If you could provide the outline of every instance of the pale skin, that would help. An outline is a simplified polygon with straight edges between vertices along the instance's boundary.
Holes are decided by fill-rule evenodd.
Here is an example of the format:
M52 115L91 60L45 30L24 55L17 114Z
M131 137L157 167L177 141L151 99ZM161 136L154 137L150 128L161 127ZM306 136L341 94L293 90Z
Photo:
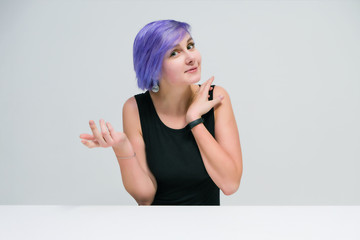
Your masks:
M213 100L208 100L208 93L214 80L213 76L199 87L196 83L201 79L201 55L195 47L189 33L176 46L165 54L162 67L162 75L159 82L160 91L156 93L150 91L150 95L157 113L164 124L171 128L179 129L184 127L190 122L199 118L213 108L215 119L215 139L209 132L203 124L199 124L191 130L200 151L204 165L210 177L226 196L236 192L239 187L243 170L241 146L236 122L229 96L225 89L217 85L213 90ZM90 120L89 124L93 134L81 134L82 143L89 148L102 147L112 147L119 163L124 187L139 205L150 205L154 198L157 187L156 180L148 167L146 160L145 145L142 135L140 120L137 105L135 98L131 97L125 103L123 107L123 132L115 131L111 124L100 119L100 132L94 121ZM186 71L194 68L198 68L193 71Z

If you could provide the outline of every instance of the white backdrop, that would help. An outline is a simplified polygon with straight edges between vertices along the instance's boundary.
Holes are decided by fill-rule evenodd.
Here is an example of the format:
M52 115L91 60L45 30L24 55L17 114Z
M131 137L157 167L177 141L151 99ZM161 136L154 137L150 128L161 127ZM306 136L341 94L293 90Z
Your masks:
M111 149L88 149L81 144L79 134L91 132L87 122L91 119L98 123L100 118L110 121L118 131L122 131L121 108L126 99L142 91L137 88L132 62L132 45L137 32L148 22L163 19L172 19L189 22L195 42L202 55L202 83L214 74L214 84L222 86L229 92L238 125L243 154L244 172L239 190L231 196L221 195L221 205L360 205L359 149L360 145L360 1L126 1L25 1L0 0L0 123L2 127L0 142L0 204L114 204L137 205L123 187L118 163Z

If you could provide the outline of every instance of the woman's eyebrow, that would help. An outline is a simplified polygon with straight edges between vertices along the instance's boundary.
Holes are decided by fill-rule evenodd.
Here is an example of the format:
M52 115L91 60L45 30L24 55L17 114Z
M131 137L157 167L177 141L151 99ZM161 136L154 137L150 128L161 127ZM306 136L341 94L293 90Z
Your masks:
M192 40L193 40L191 36L187 41L187 43L191 41ZM177 45L172 48L180 47L179 46L179 44L177 44Z

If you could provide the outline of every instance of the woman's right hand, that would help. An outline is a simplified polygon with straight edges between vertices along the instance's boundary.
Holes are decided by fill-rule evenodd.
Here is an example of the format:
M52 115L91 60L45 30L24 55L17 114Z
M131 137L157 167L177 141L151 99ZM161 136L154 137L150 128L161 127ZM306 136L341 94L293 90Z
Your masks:
M106 147L120 148L123 146L126 141L127 137L126 136L123 132L116 132L110 123L108 121L105 125L105 121L102 119L100 119L100 124L101 132L99 132L95 123L92 119L91 121L90 119L89 124L92 131L93 135L89 134L80 134L81 142L86 146L89 148L101 147L108 148Z

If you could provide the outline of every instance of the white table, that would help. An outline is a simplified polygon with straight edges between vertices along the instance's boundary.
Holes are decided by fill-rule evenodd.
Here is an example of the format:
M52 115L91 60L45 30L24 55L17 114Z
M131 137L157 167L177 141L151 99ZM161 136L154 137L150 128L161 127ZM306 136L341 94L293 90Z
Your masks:
M21 239L53 240L58 239L102 239L106 240L111 239L198 239L244 239L248 240L255 239L287 239L317 239L337 239L342 240L349 239L360 240L360 206L212 206L83 206L10 205L9 205L0 205L0 239L4 240Z

